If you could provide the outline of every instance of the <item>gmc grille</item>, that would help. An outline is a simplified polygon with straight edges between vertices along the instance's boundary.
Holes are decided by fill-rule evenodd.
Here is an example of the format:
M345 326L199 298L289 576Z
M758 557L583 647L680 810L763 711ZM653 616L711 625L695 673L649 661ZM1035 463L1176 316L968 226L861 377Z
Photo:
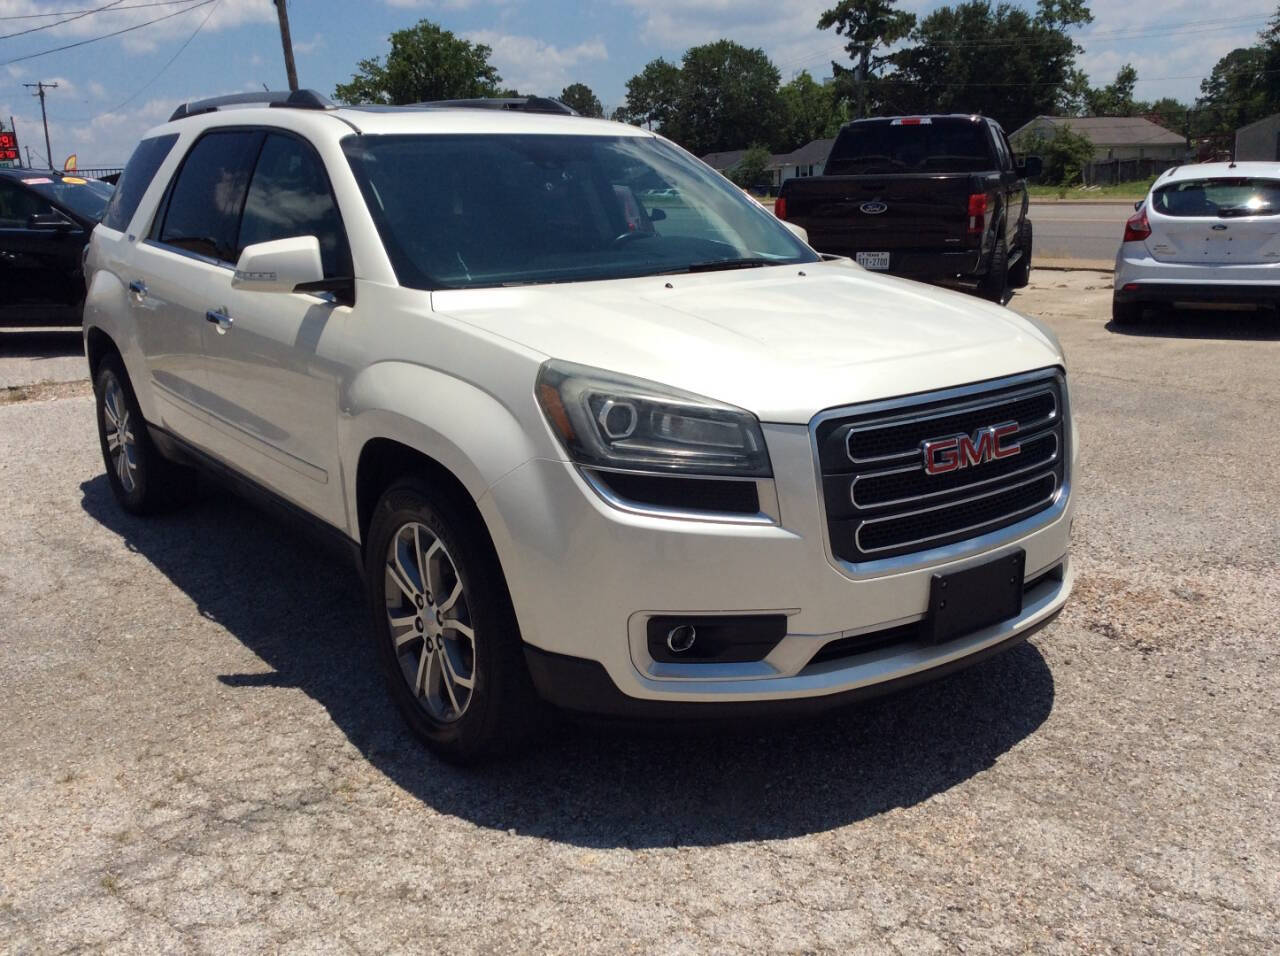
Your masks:
M817 425L816 435L831 546L835 557L855 564L928 550L1000 530L1051 508L1065 485L1066 440L1063 407L1064 386L1060 374L1049 374L1045 378L932 402L927 395L893 408L826 418ZM973 437L985 429L1015 421L1019 431L1008 440L1018 444L1021 452L935 475L925 472L923 443L963 435Z

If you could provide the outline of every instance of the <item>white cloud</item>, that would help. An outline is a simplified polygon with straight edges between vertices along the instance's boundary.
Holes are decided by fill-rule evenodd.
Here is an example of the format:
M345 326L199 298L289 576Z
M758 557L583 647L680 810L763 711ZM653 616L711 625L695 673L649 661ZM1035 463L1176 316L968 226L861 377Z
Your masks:
M322 33L316 33L310 40L302 41L294 40L293 47L296 54L309 55L316 52L325 47L327 41Z
M583 42L571 47L559 47L534 37L503 34L493 31L475 31L464 35L469 41L490 46L493 51L489 61L501 72L504 86L513 87L523 92L544 95L557 95L562 88L575 80L572 70L581 64L591 61L603 61L609 59L605 43L599 39Z

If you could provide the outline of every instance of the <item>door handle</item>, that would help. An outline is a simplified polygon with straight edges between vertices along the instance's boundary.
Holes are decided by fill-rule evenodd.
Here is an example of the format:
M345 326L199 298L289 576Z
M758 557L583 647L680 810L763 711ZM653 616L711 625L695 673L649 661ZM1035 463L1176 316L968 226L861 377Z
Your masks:
M211 309L206 312L206 320L216 325L219 334L224 334L232 328L234 320L224 311Z
M146 284L140 280L131 280L128 285L129 290L136 300L140 302L147 296L148 290Z

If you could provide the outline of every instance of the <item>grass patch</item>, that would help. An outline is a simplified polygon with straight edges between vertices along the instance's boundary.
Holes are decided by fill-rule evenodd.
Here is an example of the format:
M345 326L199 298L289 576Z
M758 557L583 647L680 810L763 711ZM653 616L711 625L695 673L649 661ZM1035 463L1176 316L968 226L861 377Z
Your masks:
M1038 184L1027 186L1031 199L1042 200L1084 201L1093 200L1129 200L1136 201L1145 198L1154 180L1153 178L1140 181L1093 187L1075 186L1068 187Z
M62 383L44 383L0 388L0 405L34 401L44 401L92 394L92 386L90 382L86 380Z

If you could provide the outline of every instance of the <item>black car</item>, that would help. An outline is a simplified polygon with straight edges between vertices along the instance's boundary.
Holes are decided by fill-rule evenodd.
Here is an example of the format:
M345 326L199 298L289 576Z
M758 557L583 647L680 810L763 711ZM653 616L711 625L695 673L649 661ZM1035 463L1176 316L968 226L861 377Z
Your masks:
M0 169L0 324L79 325L85 290L81 256L93 229L102 216L114 188L105 183L63 172L26 169Z
M822 252L852 257L866 268L930 282L972 284L980 295L1001 302L1008 287L1021 288L1029 281L1033 240L1025 178L1039 174L1040 159L1016 160L1002 128L993 120L973 114L860 119L845 126L835 141L821 176L785 181L775 208L778 217L806 228L811 246Z

